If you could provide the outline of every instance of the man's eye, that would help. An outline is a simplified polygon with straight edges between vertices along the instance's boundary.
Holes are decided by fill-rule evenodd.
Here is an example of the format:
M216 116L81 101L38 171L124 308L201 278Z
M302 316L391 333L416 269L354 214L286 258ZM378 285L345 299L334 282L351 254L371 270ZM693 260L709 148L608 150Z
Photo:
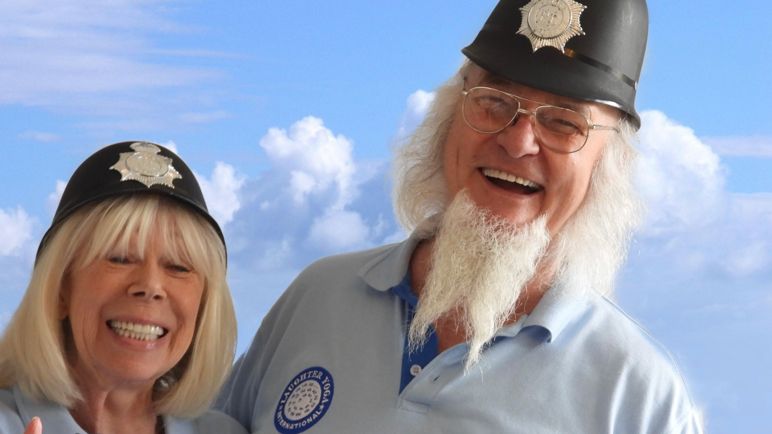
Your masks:
M538 120L546 126L550 130L562 134L570 135L583 134L583 130L579 124L571 119L560 116L553 116L547 115L545 116L540 116Z
M510 110L511 106L507 101L502 98L494 96L481 96L476 99L476 104L486 111L497 112L502 112Z

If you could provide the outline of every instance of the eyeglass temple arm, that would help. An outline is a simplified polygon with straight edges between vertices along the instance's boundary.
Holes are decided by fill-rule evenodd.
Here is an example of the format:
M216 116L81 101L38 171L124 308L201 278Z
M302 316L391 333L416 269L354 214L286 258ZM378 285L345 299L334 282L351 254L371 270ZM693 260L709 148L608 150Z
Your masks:
M618 133L620 132L619 128L615 126L609 126L596 124L592 124L588 127L592 130L612 130Z

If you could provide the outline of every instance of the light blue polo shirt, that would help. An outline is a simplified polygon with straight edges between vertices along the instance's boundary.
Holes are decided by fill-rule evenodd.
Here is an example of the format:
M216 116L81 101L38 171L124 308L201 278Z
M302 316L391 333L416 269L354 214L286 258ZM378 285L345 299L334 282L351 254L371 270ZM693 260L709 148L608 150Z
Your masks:
M468 347L461 343L433 357L401 388L405 363L404 342L410 316L405 300L393 290L403 282L417 240L412 238L402 243L364 252L322 259L301 273L266 316L248 352L239 359L217 405L255 433L511 433L622 433L700 433L698 417L675 365L651 338L615 305L601 296L575 297L549 290L530 315L500 330L493 344L484 351L480 363L465 373L463 363Z
M34 416L38 416L42 420L44 434L86 434L86 431L81 428L66 409L57 404L46 401L36 401L22 393L18 387L0 389L0 434L23 434L24 430ZM231 418L219 412L213 411L208 411L196 419L181 419L164 415L165 434L245 434L246 430Z

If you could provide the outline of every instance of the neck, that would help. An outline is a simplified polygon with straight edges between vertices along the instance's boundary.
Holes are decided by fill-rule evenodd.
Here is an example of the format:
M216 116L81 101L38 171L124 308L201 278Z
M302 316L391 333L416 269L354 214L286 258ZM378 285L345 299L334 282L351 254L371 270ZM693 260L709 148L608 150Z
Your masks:
M518 301L515 311L506 322L506 324L513 324L524 314L530 314L539 302L555 276L555 267L551 265L551 261L545 258L538 266L535 276L527 283ZM434 244L434 238L420 241L411 257L409 268L411 285L419 300L431 266L432 248ZM460 312L454 309L448 312L434 324L435 330L439 345L439 352L455 345L467 341L466 332L458 326Z
M157 415L152 402L152 388L139 389L123 388L105 388L92 384L78 384L83 399L70 409L70 413L76 421L83 429L92 434L103 433L117 434L132 433L152 434L156 432Z

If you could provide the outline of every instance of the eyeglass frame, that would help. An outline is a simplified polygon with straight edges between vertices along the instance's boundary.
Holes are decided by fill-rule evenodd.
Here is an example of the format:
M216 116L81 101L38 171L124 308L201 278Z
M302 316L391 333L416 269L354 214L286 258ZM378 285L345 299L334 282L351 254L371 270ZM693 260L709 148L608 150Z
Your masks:
M569 154L579 152L586 144L591 130L608 130L620 133L620 127L597 124L592 123L590 119L584 114L572 109L549 104L543 104L536 107L532 110L524 109L521 101L525 101L540 104L540 102L523 97L492 87L479 85L466 90L465 85L461 92L463 96L461 111L463 119L467 126L473 130L482 134L497 134L509 127L515 122L519 114L530 115L533 123L536 118L536 113L539 109L546 108L554 108L571 111L580 116L587 123L587 134L584 135L584 142L576 150L566 151L541 143L538 144L556 153ZM509 121L504 124L501 128L494 131L483 131L473 126L467 119L464 107L469 93L476 89L480 89L491 90L508 96L517 102L517 110ZM466 77L464 81L466 86Z

